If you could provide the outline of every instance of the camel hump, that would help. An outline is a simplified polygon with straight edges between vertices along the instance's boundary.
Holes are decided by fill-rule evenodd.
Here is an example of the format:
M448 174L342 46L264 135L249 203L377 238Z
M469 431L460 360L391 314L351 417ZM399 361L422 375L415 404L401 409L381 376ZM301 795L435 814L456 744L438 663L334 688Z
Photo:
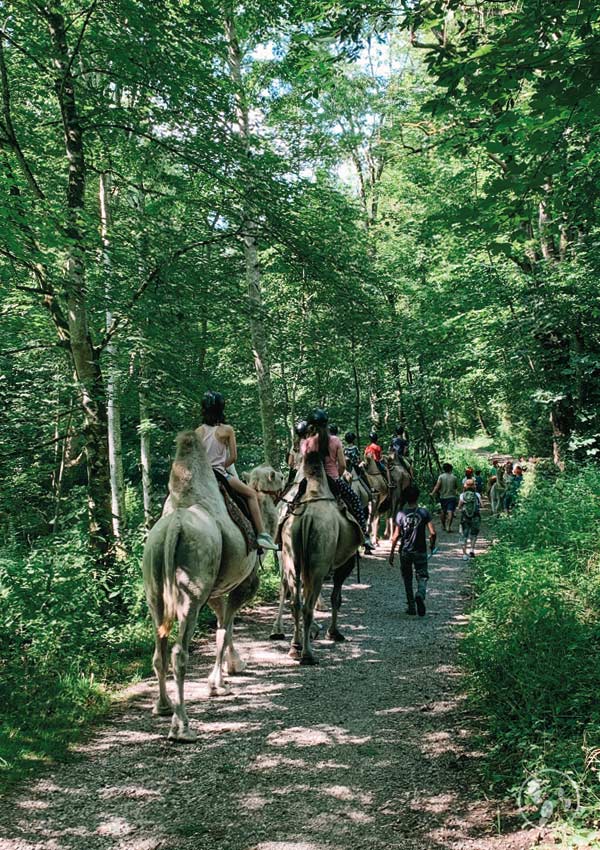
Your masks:
M190 431L185 431L178 434L176 443L177 449L177 456L186 456L194 452L198 447L198 437L194 431L188 430Z
M308 478L315 478L321 476L323 469L323 463L321 455L315 451L311 451L306 454L304 460L304 464L303 464L305 476Z

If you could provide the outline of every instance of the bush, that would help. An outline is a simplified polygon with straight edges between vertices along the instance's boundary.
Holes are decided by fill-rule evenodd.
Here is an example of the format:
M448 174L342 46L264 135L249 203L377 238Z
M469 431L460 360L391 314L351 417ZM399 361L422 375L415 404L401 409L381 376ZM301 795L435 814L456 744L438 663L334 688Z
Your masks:
M471 698L484 716L494 744L487 761L490 776L505 785L522 781L524 771L542 766L583 774L586 751L600 743L600 707L597 701L600 679L600 545L596 534L600 517L600 470L589 467L553 478L536 474L532 486L524 494L514 516L498 523L498 542L477 564L476 603L463 644L463 658L469 673Z

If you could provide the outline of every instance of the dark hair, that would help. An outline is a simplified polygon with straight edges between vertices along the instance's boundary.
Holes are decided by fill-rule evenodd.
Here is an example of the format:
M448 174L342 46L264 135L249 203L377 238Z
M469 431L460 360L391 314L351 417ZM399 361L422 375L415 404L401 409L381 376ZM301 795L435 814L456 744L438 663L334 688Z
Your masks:
M481 475L481 469L476 469L475 472L476 475Z
M448 463L444 463L443 466L443 470L447 473L451 472L453 468L452 464Z
M356 439L356 434L353 432L349 431L345 433L345 438L344 438L347 443L354 443Z
M217 392L209 391L204 394L201 405L202 417L203 422L208 425L216 425L225 423L224 413L225 401L223 395Z
M378 435L377 432L372 431L369 435L369 438L371 441L376 443L378 439Z
M404 426L400 424L395 428L395 431L396 435L401 436L404 434L405 430Z
M307 437L317 436L318 440L318 452L322 459L324 459L328 456L329 450L329 432L326 424L321 424L311 423L308 428L307 433Z
M403 492L403 497L406 503L413 504L417 502L419 498L420 492L419 488L415 485L409 485Z
M332 423L329 427L329 431L331 435L337 436L339 430L337 425L333 424Z

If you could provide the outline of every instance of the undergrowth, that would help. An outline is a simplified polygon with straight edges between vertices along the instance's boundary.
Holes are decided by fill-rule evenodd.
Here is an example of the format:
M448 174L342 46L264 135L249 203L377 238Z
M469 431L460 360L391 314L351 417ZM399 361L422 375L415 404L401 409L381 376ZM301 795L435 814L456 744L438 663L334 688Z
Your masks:
M600 685L600 541L597 534L600 517L600 470L596 467L574 469L559 475L541 467L525 490L512 517L499 520L495 527L496 543L477 563L475 605L463 644L463 658L469 674L470 697L485 720L487 739L486 767L489 779L498 787L514 790L528 777L545 770L556 770L575 778L583 796L579 816L593 823L598 814L598 767L595 751L600 745L600 705L597 697Z

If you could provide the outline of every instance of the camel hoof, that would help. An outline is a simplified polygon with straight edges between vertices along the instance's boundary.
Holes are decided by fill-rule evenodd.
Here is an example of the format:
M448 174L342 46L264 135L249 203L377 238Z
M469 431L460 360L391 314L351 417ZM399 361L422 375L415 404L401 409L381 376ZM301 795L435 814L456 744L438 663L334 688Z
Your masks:
M270 641L271 640L285 640L285 634L282 632L272 632L269 636Z
M319 664L318 660L313 656L303 655L300 659L300 666L315 666Z
M172 727L169 732L168 736L168 740L177 743L193 743L197 741L197 735L194 731L187 727L181 729Z
M227 671L228 675L238 675L243 673L247 668L247 663L241 659L237 659L231 663L227 662Z
M213 698L216 697L228 696L231 692L231 689L226 685L221 685L217 686L209 685L209 697Z
M346 640L343 634L337 630L327 632L327 637L331 640L335 642L345 642Z
M301 646L296 645L292 644L289 650L288 654L291 658L295 659L299 659L301 656Z
M172 716L174 709L173 705L170 701L164 704L157 700L154 705L152 712L153 716Z

